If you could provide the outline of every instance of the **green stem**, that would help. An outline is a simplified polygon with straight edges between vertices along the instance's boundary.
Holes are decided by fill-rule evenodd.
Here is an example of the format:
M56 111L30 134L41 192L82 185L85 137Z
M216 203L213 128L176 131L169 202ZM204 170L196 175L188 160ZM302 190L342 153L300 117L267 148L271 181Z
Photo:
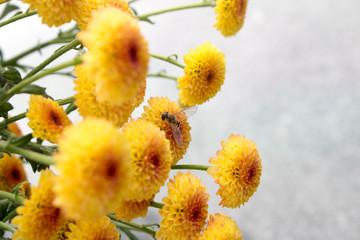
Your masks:
M156 231L155 230L145 226L141 224L137 224L132 222L123 222L119 220L116 219L113 214L108 214L107 216L114 221L115 225L116 225L120 228L121 228L125 225L127 227L129 227L134 230L144 232L150 235L155 238Z
M175 165L171 167L171 169L175 169L192 170L198 170L207 171L208 168L210 168L210 166L202 165Z
M147 77L157 77L169 79L173 80L177 80L179 78L175 76L172 76L160 73L155 73L157 74L147 74Z
M51 157L40 153L25 149L15 146L6 141L0 141L0 152L4 152L9 151L9 152L19 154L36 162L39 163L47 165L51 165L55 164L55 160Z
M15 15L12 17L2 22L0 22L0 27L2 27L8 24L24 18L37 14L37 10L33 11L28 11Z
M151 16L159 15L165 13L175 11L186 9L196 8L203 7L214 7L216 3L216 1L204 1L202 2L189 4L173 7L155 11L145 14L136 16L139 20L148 21L148 22L150 21L149 18Z
M64 105L72 103L75 101L75 97L73 96L70 97L58 100L56 100L59 104L60 105Z
M0 190L0 197L8 199L11 201L16 203L17 204L22 205L24 200L25 200L24 198L18 195L15 195L15 194Z
M74 40L67 44L61 47L54 52L51 56L36 67L25 76L24 79L28 78L31 76L32 76L44 68L53 61L65 53L72 49L74 49L77 45L81 44L79 40L75 39Z
M60 39L56 38L46 42L38 45L38 46L33 47L18 55L8 60L3 62L2 64L4 67L10 65L15 65L18 60L32 53L50 45L54 44L65 43L69 43L73 38L64 39Z
M170 63L182 68L185 68L186 66L186 65L178 61L173 59L169 56L167 56L167 57L155 54L150 53L150 56L158 59L163 60Z
M156 208L160 209L164 207L165 204L156 202L150 202L150 206Z
M50 156L57 150L52 148L51 148L41 145L37 143L31 142L29 142L24 145L24 147L25 147L36 152L39 152ZM0 129L0 135L5 137L6 140L11 139L19 138L20 137L11 132L4 129Z
M0 222L0 228L11 232L14 233L15 233L16 229L8 225L1 221Z
M11 219L17 215L16 209L12 211L8 214L8 215L4 217L2 221L5 222Z
M79 58L76 58L72 60L64 63L63 63L52 68L47 69L41 72L36 75L31 76L27 78L25 78L19 83L9 90L5 99L0 102L0 106L10 99L13 96L17 93L19 93L21 89L35 81L45 76L53 73L62 69L79 64L83 61Z

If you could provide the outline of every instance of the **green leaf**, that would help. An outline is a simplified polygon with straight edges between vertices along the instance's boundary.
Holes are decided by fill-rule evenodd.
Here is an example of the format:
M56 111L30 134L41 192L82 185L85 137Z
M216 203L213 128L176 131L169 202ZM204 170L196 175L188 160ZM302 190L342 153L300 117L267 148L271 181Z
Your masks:
M4 100L7 96L7 92L4 88L0 88L0 100Z
M20 93L26 93L40 95L45 95L46 93L46 88L40 87L41 86L31 84L31 85L26 86L20 90Z
M3 199L1 200L0 201L0 219L2 219L7 215L7 211L9 207L9 200L7 199Z
M20 73L15 67L9 66L6 71L4 71L2 75L8 80L9 80L15 84L16 84L22 81L22 78Z
M31 166L34 173L39 172L43 169L49 168L49 166L47 165L38 163L30 159L26 158L25 158L27 162L29 162Z
M14 11L19 9L19 7L15 5L13 5L9 3L5 5L5 8L2 13L0 17L0 19L4 18L6 15Z
M13 108L13 106L8 102L6 102L0 106L0 116L4 116L3 117L7 115L8 111L12 110Z
M31 141L31 140L33 137L31 133L29 134L28 134L24 136L14 138L11 142L13 145L21 147L22 146L26 144Z

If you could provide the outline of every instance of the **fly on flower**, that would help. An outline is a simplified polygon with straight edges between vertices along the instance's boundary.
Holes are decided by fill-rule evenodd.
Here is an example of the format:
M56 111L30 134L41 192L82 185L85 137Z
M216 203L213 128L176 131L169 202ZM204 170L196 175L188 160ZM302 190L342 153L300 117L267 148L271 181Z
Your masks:
M163 121L165 121L169 123L171 128L173 137L177 146L180 147L181 147L183 143L183 139L182 134L180 128L180 124L181 124L179 120L176 116L179 112L178 113L170 114L170 113L166 111L164 112L163 112L161 117ZM198 106L194 105L193 106L182 109L180 112L184 112L187 116L188 117L193 115L197 111L197 107Z

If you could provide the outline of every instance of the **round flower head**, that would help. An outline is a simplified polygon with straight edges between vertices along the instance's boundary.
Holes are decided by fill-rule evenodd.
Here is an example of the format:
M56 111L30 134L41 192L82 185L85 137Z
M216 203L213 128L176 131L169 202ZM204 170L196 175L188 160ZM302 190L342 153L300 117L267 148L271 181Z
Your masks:
M67 222L61 209L54 206L53 202L55 195L53 191L54 175L50 169L41 171L39 183L38 187L32 187L31 199L24 201L24 206L19 206L16 210L19 215L13 218L12 223L18 227L17 231L13 238L15 240L19 239L38 240L45 240L54 239L54 238Z
M218 30L220 31L223 36L227 37L235 35L242 27L244 22L245 14L248 0L217 0L214 9L216 16L216 20L214 26Z
M89 51L83 55L84 63L87 67L90 76L95 80L96 84L95 91L99 102L107 102L119 105L123 103L136 95L139 88L145 84L146 76L148 68L149 56L147 42L140 32L138 21L120 9L115 7L109 7L107 8L102 8L97 11L93 12L92 17L86 29L78 34L78 39L87 47Z
M215 215L209 215L209 219L206 227L202 232L202 236L198 239L201 240L242 240L242 234L239 230L237 226L235 221L232 220L230 216L227 216L220 213L216 213Z
M175 165L183 156L185 154L191 140L190 130L191 128L187 120L187 117L184 112L182 112L178 104L170 100L166 97L158 97L154 98L150 98L148 101L149 107L145 106L144 108L144 112L141 117L152 122L160 128L166 134L166 138L170 140L170 144L171 150L173 154L172 164L170 165ZM176 118L172 123L169 119L170 115ZM181 138L182 143L180 146L177 140ZM163 115L166 111L168 113L166 118L163 117ZM178 126L173 122L178 120L179 126Z
M0 190L10 192L15 186L21 182L26 180L26 174L22 163L21 160L13 155L9 156L8 154L4 153L1 154L3 155L0 159Z
M75 17L80 14L83 4L83 0L22 0L22 2L30 4L30 10L38 10L38 14L42 19L42 23L47 25L50 27L54 26L58 27L65 23L69 23Z
M185 76L181 76L178 78L179 98L180 105L185 106L191 106L203 103L216 95L224 81L226 69L225 68L225 55L221 52L210 42L206 42L196 48L196 50L192 49L191 48L189 54L183 56L186 66L184 70Z
M29 182L27 181L25 181L21 183L19 187L20 187L21 190L20 193L23 198L30 199L31 195L31 186Z
M156 238L164 240L177 240L198 239L201 229L204 227L208 212L208 204L209 194L206 193L206 187L202 184L200 179L196 177L189 172L185 174L179 171L174 178L174 180L170 179L167 185L168 187L168 197L163 198L164 206L159 211L159 213L163 218L160 223L160 228L156 235Z
M95 11L102 7L109 7L111 6L116 7L127 13L131 16L133 16L133 13L132 13L128 4L127 1L123 0L82 0L84 1L83 8L79 15L78 15L74 18L76 22L77 22L80 29L83 30L86 28L87 24L91 18L91 14Z
M152 197L151 200L135 201L129 201L123 200L115 211L115 215L116 219L123 221L129 222L136 218L141 217L145 218L147 214L150 203L153 199Z
M115 126L106 120L93 118L85 118L83 121L76 125L66 128L62 136L58 141L59 153L54 156L56 161L55 167L59 172L59 176L56 177L54 187L57 196L54 203L63 209L68 217L75 219L93 220L115 209L123 198L124 195L128 189L130 164L130 148L126 139L118 130Z
M51 142L56 143L59 136L62 132L64 127L71 125L71 123L63 109L57 102L39 95L31 95L30 98L28 111L26 115L29 120L28 126L33 129L32 135L35 137L50 141Z
M217 191L217 195L220 195L221 199L220 205L225 207L236 208L248 201L249 199L257 189L260 182L260 178L262 169L261 160L256 146L254 142L239 135L231 135L227 142L223 141L221 142L223 149L217 152L217 156L210 159L209 161L212 166L207 171L215 180L220 186L219 190Z
M123 127L123 132L130 144L131 150L131 186L126 195L126 200L140 201L151 199L159 190L161 186L163 186L170 172L172 159L172 154L169 141L166 137L164 132L159 129L155 124L144 119L135 120L133 119Z
M84 220L80 220L76 222L76 224L69 223L70 232L66 232L66 239L73 240L119 240L120 233L116 230L116 226L110 220L106 215L98 219L88 221Z
M145 84L138 89L136 96L131 98L123 103L118 105L106 102L102 102L98 101L95 92L95 81L89 78L88 71L82 66L77 65L75 68L75 74L79 77L74 81L76 85L74 89L77 92L75 96L76 99L75 104L78 108L79 114L84 117L91 116L100 118L104 118L110 121L119 127L126 123L133 110L143 102L144 98L146 85Z

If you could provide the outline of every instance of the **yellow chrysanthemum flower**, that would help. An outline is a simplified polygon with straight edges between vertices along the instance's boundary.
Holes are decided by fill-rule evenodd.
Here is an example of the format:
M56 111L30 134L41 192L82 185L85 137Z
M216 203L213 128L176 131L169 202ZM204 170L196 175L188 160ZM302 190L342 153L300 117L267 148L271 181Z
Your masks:
M145 84L146 76L148 68L149 56L147 42L140 32L138 21L120 9L115 7L110 7L106 8L102 8L97 11L93 12L92 17L85 31L80 32L77 36L80 41L90 50L83 55L84 63L87 67L90 76L95 80L96 84L95 90L98 101L112 103L118 105L123 103L136 95L139 88Z
M209 215L209 219L206 227L202 232L202 236L198 239L201 240L242 240L242 234L239 230L237 224L236 226L236 222L232 220L230 216L224 215L220 213L216 213L215 215Z
M172 164L170 165L175 165L183 156L185 154L191 140L190 130L191 128L188 123L186 113L182 112L178 104L172 101L166 97L158 97L154 98L150 98L148 101L149 107L145 106L144 108L144 112L141 117L152 122L160 128L166 134L166 138L170 140L170 145L173 156ZM179 122L179 128L165 119L163 121L162 115L166 112L175 117ZM182 144L180 145L175 141L176 137L177 139L181 138ZM174 129L174 127L181 129L180 130Z
M32 186L32 194L30 199L24 201L24 206L19 206L16 211L19 215L13 218L12 223L18 227L16 233L13 237L13 240L23 239L30 240L45 240L54 239L54 238L67 222L61 209L53 205L53 202L55 195L53 191L54 177L55 177L51 170L48 169L41 171L39 183L38 187Z
M179 104L185 107L203 103L216 95L220 89L224 81L226 69L225 68L225 55L221 52L210 42L206 42L200 46L197 46L196 50L190 49L189 54L183 56L186 66L184 70L185 76L181 76L178 78L179 98Z
M214 26L218 30L220 31L223 36L227 37L235 35L242 27L244 23L245 14L248 0L217 0L214 9L216 16L216 20Z
M8 126L8 130L18 136L22 136L22 133L18 125L14 122L12 124L11 122Z
M84 117L91 116L100 118L104 118L112 122L119 127L120 127L129 120L128 119L135 108L139 106L144 100L145 91L146 85L141 86L138 90L136 96L131 98L120 105L112 104L106 102L102 102L98 101L95 92L95 86L96 84L94 80L89 78L88 71L82 66L75 66L75 73L78 78L74 81L76 85L74 89L77 92L75 96L76 99L75 104L78 108L79 114Z
M15 155L10 156L6 153L2 153L3 157L0 158L0 190L6 191L8 192L21 182L26 180L26 174L24 170L23 164L20 159L14 156Z
M30 4L30 10L38 10L38 14L42 19L42 23L47 25L50 27L54 26L58 27L65 23L69 23L75 17L79 15L83 6L83 0L22 0L22 2Z
M106 215L98 219L88 221L84 220L80 220L76 222L76 224L69 223L70 231L66 233L67 239L72 240L120 240L120 233L116 230L116 226L110 220Z
M169 141L166 137L164 132L159 129L155 124L144 119L137 119L139 120L130 119L132 120L123 127L123 132L130 144L131 150L131 186L128 191L125 199L128 200L139 201L151 199L159 190L164 184L167 179L171 169L172 158L172 154Z
M147 214L150 203L153 199L152 197L151 200L135 201L129 201L123 200L115 211L115 215L116 219L123 221L129 222L136 218L140 217L145 218Z
M56 143L59 136L63 132L64 127L68 126L72 124L61 106L57 102L39 95L31 95L30 98L28 111L26 115L29 120L28 126L33 129L33 136L45 140Z
M86 28L87 24L91 18L91 16L92 12L97 10L102 7L109 7L111 6L116 7L127 13L131 16L133 16L133 14L126 0L82 0L84 1L83 8L79 15L78 15L74 18L76 22L77 22L80 29L83 30Z
M156 234L156 238L164 240L179 240L196 239L199 237L201 229L204 227L208 212L208 204L209 194L206 193L206 187L202 184L200 179L196 177L189 172L185 174L181 172L179 172L175 175L174 180L170 179L167 185L168 187L168 196L163 199L164 207L158 211L163 218L160 223L160 229Z
M236 208L248 201L249 199L257 189L260 182L262 168L260 155L254 142L245 138L245 137L238 135L231 135L227 142L223 141L221 143L223 149L217 152L217 156L210 159L209 161L212 166L207 171L215 180L220 186L219 190L217 191L217 195L220 195L221 199L220 205L225 207Z
M130 177L130 147L128 142L125 137L118 130L116 126L103 119L98 119L88 117L76 125L66 128L58 142L59 152L55 156L56 164L55 166L59 173L55 180L54 189L57 195L54 203L63 209L68 217L75 219L93 220L115 209L123 198L127 191Z

